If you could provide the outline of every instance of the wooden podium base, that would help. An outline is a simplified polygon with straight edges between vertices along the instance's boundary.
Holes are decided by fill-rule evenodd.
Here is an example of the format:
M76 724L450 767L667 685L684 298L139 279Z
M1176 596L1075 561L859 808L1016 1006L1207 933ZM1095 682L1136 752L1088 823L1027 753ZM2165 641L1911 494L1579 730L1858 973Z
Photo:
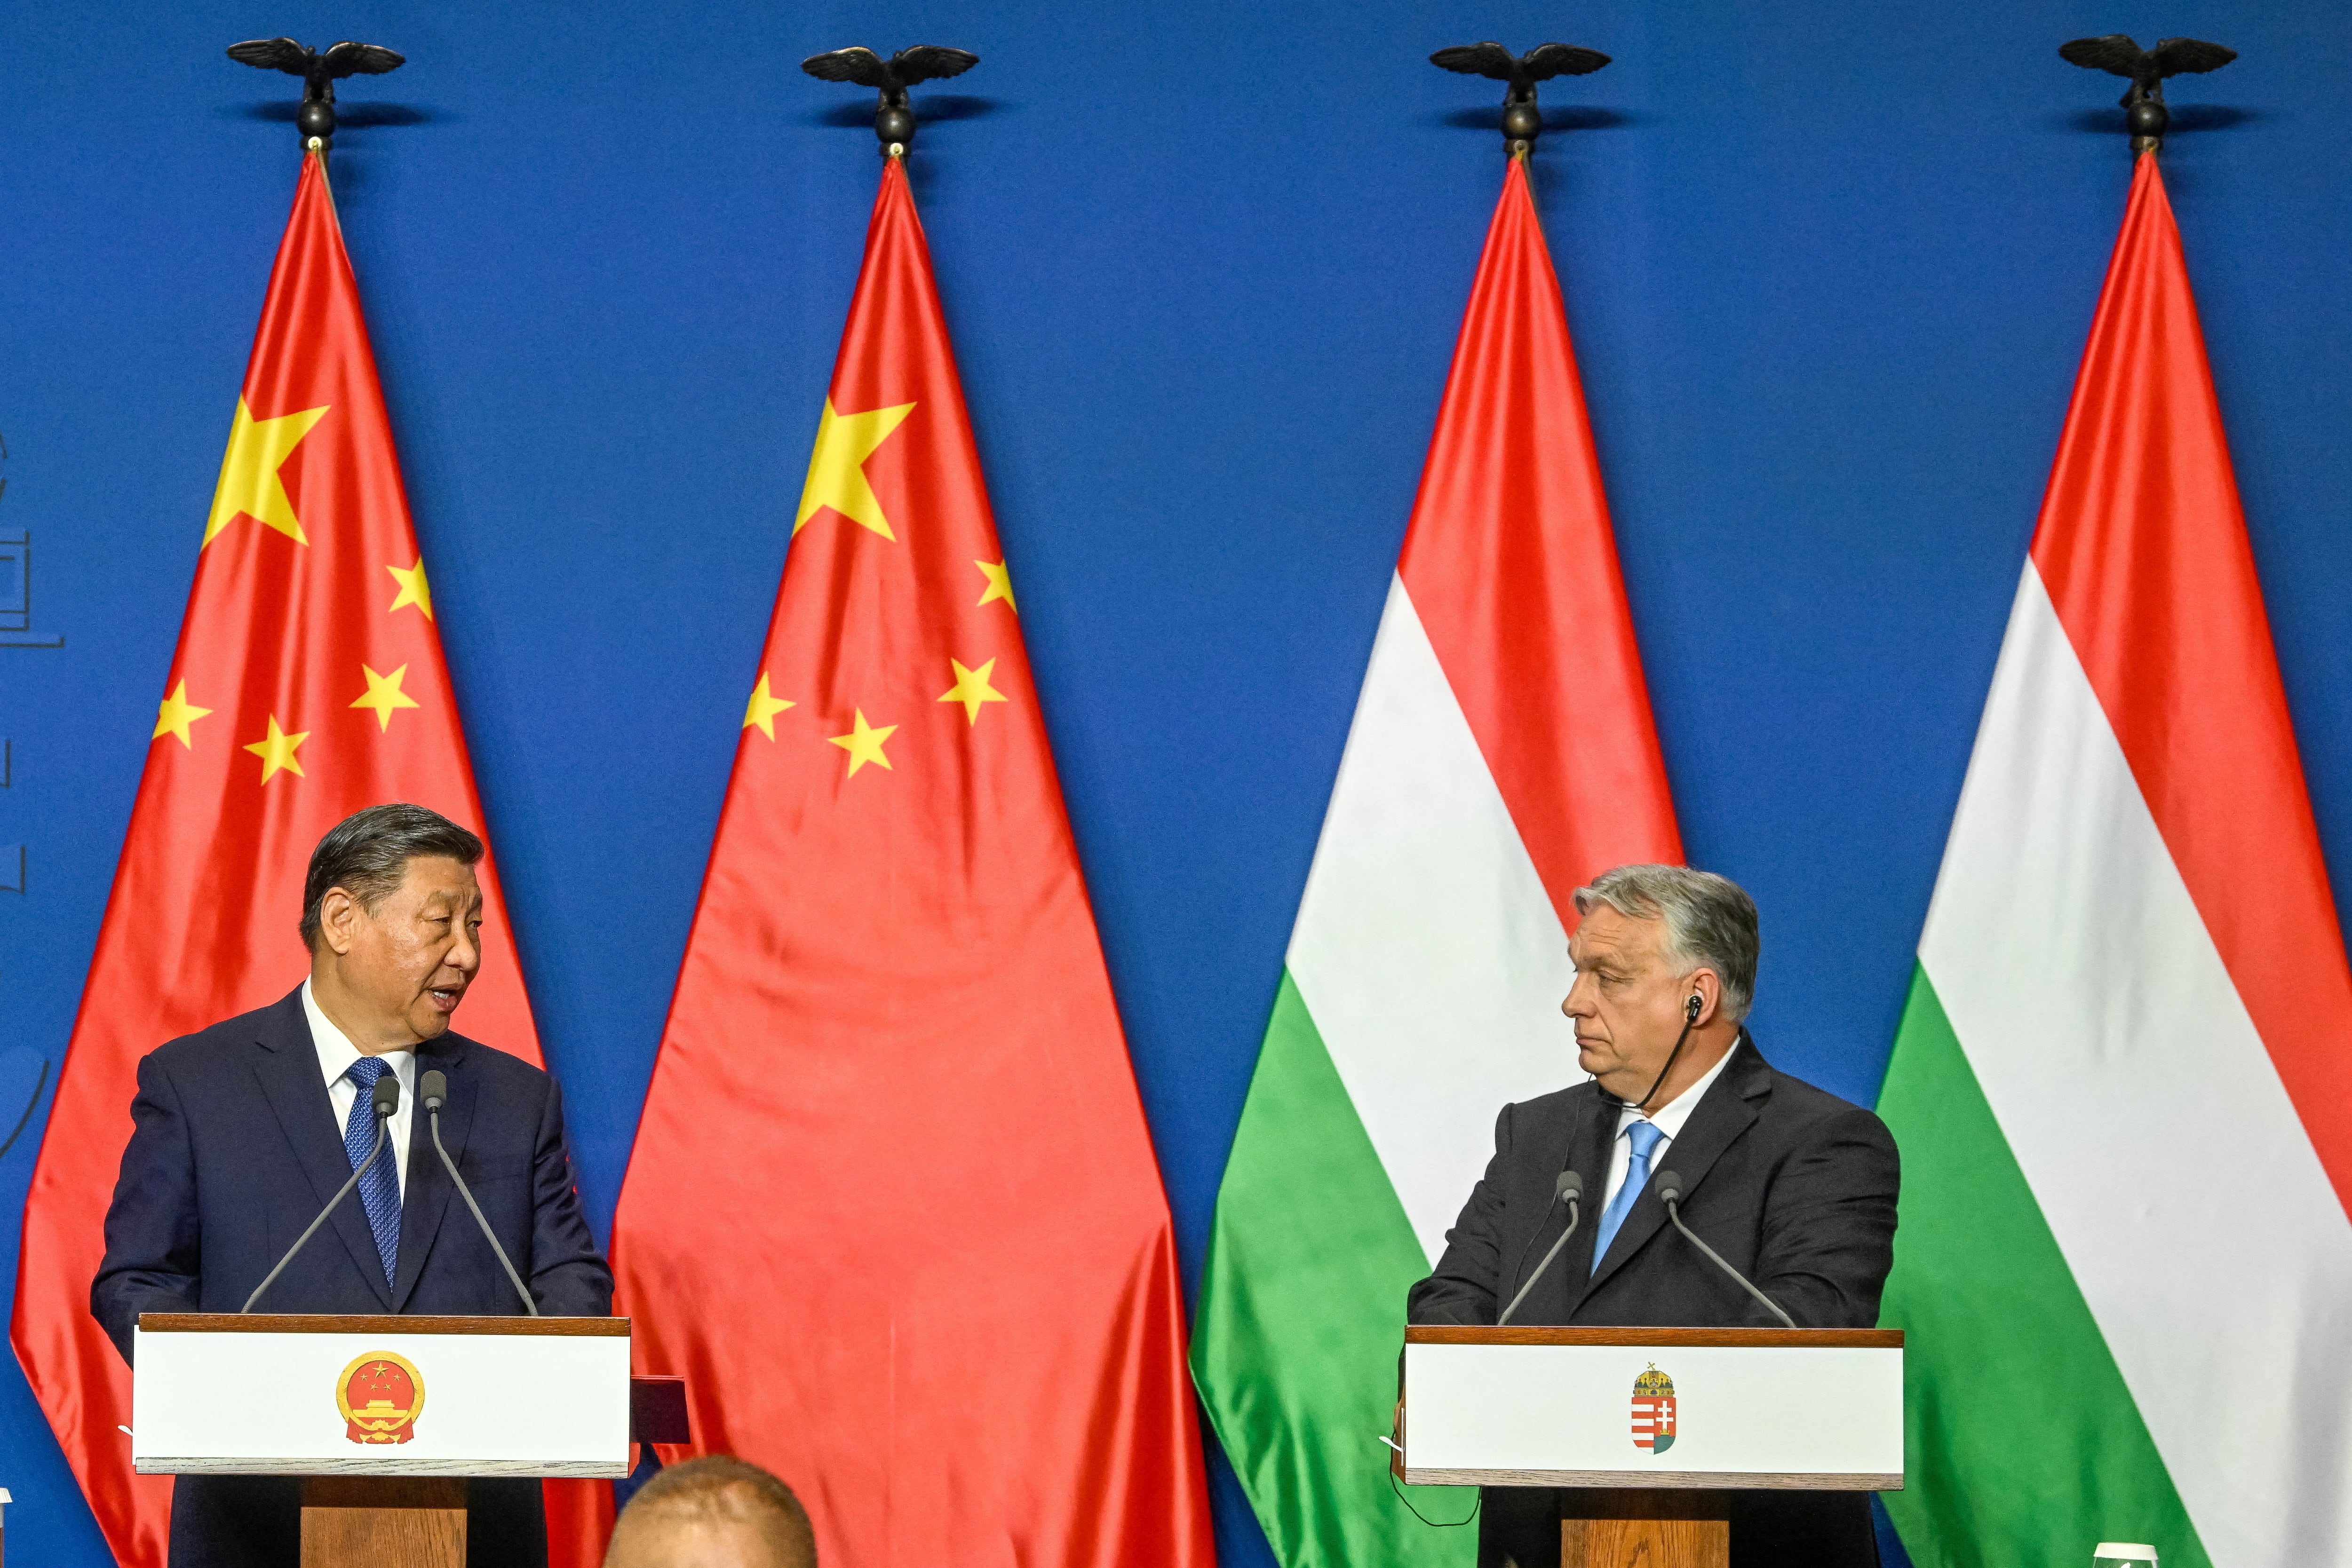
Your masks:
M301 1498L301 1568L467 1568L467 1483L463 1478L412 1478L321 1476L304 1479Z
M1617 1489L1563 1490L1561 1568L1728 1568L1728 1497L1721 1492L1702 1490Z

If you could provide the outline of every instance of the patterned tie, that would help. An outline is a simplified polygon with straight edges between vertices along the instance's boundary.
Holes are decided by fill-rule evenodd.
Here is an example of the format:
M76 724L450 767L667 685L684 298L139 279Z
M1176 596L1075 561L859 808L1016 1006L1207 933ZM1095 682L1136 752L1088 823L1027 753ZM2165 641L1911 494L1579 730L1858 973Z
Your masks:
M390 1147L387 1134L387 1147L360 1183L359 1194L389 1283L395 1279L401 1222L401 1198L397 1178L396 1152ZM361 1056L345 1073L359 1088L345 1128L344 1143L350 1166L354 1171L366 1160L374 1142L375 1124L372 1102L373 1089L392 1068L379 1057Z
M1652 1158L1658 1145L1664 1141L1664 1134L1651 1121L1638 1119L1626 1130L1631 1146L1631 1156L1623 1183L1603 1214L1595 1238L1592 1268L1596 1270L1627 1215L1648 1180Z

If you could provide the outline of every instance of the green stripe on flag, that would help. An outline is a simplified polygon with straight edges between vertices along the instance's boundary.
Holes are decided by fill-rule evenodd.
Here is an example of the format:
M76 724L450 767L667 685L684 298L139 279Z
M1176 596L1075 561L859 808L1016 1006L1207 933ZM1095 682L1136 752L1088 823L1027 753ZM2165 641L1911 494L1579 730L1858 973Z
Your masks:
M1422 1523L1391 1494L1385 1435L1391 1424L1407 1288L1427 1272L1427 1260L1295 982L1285 973L1220 1190L1197 1310L1192 1368L1208 1412L1279 1560L1289 1568L1356 1568L1368 1563L1457 1568L1475 1560L1475 1529L1436 1529ZM1476 1494L1465 1489L1410 1488L1415 1506L1433 1521L1467 1517Z
M1906 1331L1906 1490L1882 1495L1906 1546L1918 1568L2074 1567L2103 1540L2152 1542L2167 1568L2209 1568L2210 1563L2117 1366L1985 1096L1924 967L1916 968L1878 1107L1901 1145L1904 1174L1895 1265L1885 1293L1882 1322Z

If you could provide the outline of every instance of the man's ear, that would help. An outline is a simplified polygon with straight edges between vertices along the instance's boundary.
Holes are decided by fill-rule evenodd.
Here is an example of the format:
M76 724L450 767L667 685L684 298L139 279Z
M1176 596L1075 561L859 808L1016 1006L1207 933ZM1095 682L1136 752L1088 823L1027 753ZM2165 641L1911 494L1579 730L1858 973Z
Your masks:
M1721 983L1718 976L1710 968L1702 967L1693 972L1685 983L1685 998L1697 1003L1696 1014L1685 1013L1694 1028L1703 1027L1713 1022L1720 1016L1721 998Z
M357 925L365 914L358 901L340 885L329 888L321 900L319 928L320 944L340 956L349 954L355 944Z

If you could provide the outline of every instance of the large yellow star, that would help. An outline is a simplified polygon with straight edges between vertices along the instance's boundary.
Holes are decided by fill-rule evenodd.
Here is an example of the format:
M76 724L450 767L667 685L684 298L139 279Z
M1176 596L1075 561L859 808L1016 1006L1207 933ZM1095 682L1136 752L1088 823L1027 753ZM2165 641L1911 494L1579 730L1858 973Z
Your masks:
M383 569L393 576L400 586L398 593L387 609L388 613L408 605L416 606L429 622L434 618L430 592L420 558L412 567L406 568L388 565Z
M831 743L848 751L850 759L847 776L852 777L867 762L874 762L887 770L895 770L884 752L884 745L898 727L892 726L877 728L868 725L860 710L854 710L855 727L852 734L829 738Z
M1005 702L1010 699L989 685L989 678L996 660L992 658L975 670L968 669L951 657L950 663L957 677L956 685L936 700L942 702L960 702L967 708L968 725L975 725L982 704L992 702Z
M269 716L268 733L263 740L244 746L243 749L262 758L264 769L261 781L265 786L278 770L288 770L298 776L307 776L296 757L297 748L309 737L309 732L284 733L273 712Z
M247 516L305 546L309 542L279 477L278 469L329 408L322 406L264 420L256 420L240 396L205 537L206 545L239 516Z
M388 730L391 716L395 709L419 707L419 704L402 690L402 684L408 665L404 664L387 675L381 675L364 663L362 667L368 685L367 691L349 706L354 708L373 709L380 722L380 731Z
M794 706L793 701L773 696L770 691L770 676L763 671L751 696L741 728L749 728L757 726L771 742L774 739L773 720L776 715Z
M151 738L159 738L167 734L174 735L187 749L193 749L191 729L194 722L215 711L197 706L188 701L186 693L187 682L183 678L172 693L159 704L159 718Z
M975 564L987 579L989 585L975 607L984 606L992 601L1001 600L1018 614L1009 580L1009 571L1003 559L994 562L975 559Z
M819 509L829 507L895 543L895 536L863 471L862 464L899 425L917 405L913 402L852 414L837 414L828 396L825 402L793 529L795 535Z

